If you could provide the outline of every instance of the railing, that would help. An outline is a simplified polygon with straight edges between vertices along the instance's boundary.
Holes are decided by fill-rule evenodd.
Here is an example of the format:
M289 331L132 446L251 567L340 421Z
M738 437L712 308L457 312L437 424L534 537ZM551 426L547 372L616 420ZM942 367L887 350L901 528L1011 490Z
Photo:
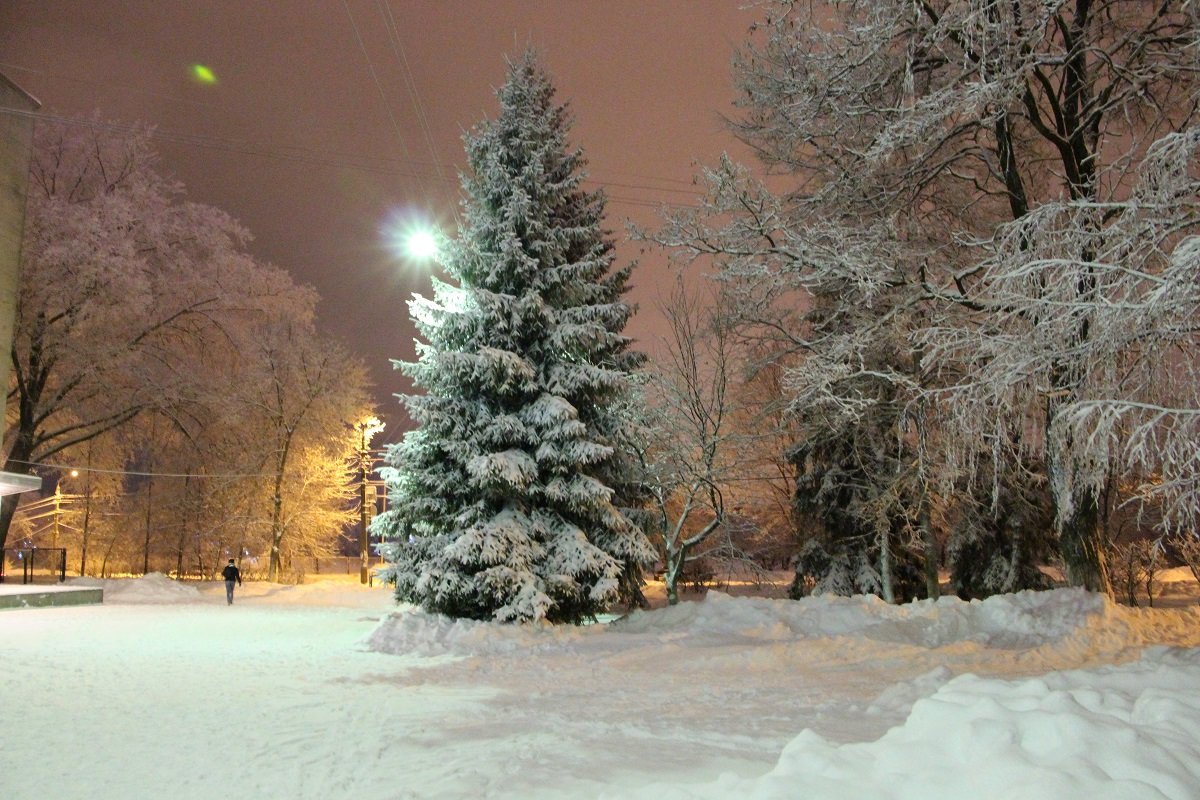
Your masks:
M66 548L4 548L0 553L0 583L6 582L10 576L15 579L16 568L20 569L23 584L42 582L65 582L66 558Z

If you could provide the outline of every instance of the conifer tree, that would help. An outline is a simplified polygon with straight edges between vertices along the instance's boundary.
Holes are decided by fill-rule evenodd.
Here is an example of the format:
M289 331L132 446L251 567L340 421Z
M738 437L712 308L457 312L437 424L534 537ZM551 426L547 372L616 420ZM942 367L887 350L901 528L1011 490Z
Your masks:
M613 245L600 227L605 198L582 188L584 158L566 141L571 119L566 107L553 102L554 89L532 52L510 66L506 84L498 91L501 113L465 136L470 171L462 179L465 197L460 233L441 256L447 274L457 285L434 280L433 298L415 297L409 308L421 338L415 363L397 363L425 393L406 396L403 402L418 427L390 450L384 474L389 485L390 509L373 523L401 599L452 616L505 621L540 620L578 622L597 613L630 589L629 579L653 555L641 531L622 507L618 412L640 360L622 331L633 310L622 299L630 269L613 270Z

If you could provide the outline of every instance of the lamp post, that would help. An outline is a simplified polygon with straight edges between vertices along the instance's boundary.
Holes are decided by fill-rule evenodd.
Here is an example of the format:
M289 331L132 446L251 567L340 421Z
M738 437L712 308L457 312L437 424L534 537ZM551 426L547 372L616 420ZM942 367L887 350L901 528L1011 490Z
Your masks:
M372 436L384 429L385 425L375 417L370 417L355 423L354 430L360 434L359 450L360 508L360 530L359 534L360 556L360 583L366 585L369 581L369 547L367 501L368 477L371 465L370 444Z

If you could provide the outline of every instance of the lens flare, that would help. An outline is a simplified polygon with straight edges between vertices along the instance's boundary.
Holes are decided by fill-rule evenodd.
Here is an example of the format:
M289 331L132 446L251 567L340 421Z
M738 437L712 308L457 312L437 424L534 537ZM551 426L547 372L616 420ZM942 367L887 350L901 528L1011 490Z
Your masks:
M197 63L190 66L189 71L193 79L198 83L206 85L213 85L217 83L217 78L212 69L202 64Z

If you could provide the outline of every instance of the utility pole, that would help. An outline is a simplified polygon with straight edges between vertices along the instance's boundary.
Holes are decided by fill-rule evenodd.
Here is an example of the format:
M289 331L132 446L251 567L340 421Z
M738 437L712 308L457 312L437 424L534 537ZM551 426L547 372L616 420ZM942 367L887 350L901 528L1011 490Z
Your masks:
M384 423L373 416L355 423L354 429L360 434L359 450L360 518L359 545L360 549L360 583L364 585L369 584L369 560L368 507L367 501L368 489L368 478L373 466L370 447L371 438L385 427Z
M61 485L56 485L53 497L53 523L51 545L52 550L58 548L60 525L60 517L62 500Z

